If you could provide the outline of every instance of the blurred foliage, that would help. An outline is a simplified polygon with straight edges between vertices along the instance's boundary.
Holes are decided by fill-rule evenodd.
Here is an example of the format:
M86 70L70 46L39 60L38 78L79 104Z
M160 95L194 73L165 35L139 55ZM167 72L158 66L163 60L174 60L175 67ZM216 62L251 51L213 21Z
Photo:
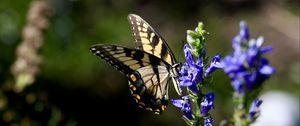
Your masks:
M26 22L26 15L30 5L30 1L18 1L2 0L0 6L0 116L0 125L23 126L32 125L65 125L69 126L110 123L112 125L184 125L180 111L169 105L167 110L160 116L138 108L131 100L127 86L126 78L103 61L92 55L88 50L91 45L99 43L110 43L122 45L129 47L134 47L129 24L126 18L129 13L134 13L140 15L158 31L170 45L178 60L183 63L183 42L186 38L186 29L192 29L200 21L204 22L205 29L211 34L207 37L208 57L218 53L223 56L231 52L231 40L238 32L238 22L243 19L247 21L253 36L265 36L266 44L274 46L274 53L269 55L270 63L278 69L277 74L266 82L263 92L271 90L281 90L300 97L299 86L299 15L299 0L277 0L273 1L261 0L217 0L213 1L205 0L174 1L142 0L49 0L53 13L50 26L47 30L44 39L44 44L40 51L43 58L39 73L34 84L26 88L23 92L19 93L9 90L10 86L14 83L10 68L16 57L15 49L21 41L21 31ZM224 118L230 118L231 108L231 99L232 91L229 80L220 70L214 74L214 85L209 86L216 94L215 110L211 111L216 125ZM170 92L171 97L178 97L171 85ZM286 21L292 21L297 23L290 23L283 27L279 27ZM283 13L272 13L276 10ZM286 13L290 15L281 15Z

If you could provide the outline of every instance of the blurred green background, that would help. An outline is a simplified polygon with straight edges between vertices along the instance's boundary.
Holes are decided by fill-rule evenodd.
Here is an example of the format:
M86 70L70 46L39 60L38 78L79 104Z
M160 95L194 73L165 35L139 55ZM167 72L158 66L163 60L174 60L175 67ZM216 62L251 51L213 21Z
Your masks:
M267 56L270 60L270 64L276 67L277 73L264 83L264 88L262 93L274 90L285 92L298 98L300 94L299 89L300 84L299 75L300 68L299 51L299 0L176 0L80 0L48 0L52 15L49 19L50 24L44 35L44 43L38 53L43 57L35 81L32 85L28 86L21 92L16 92L7 88L15 82L10 68L16 59L16 48L22 40L22 30L26 22L26 17L32 1L24 0L13 1L9 0L1 0L0 9L0 116L0 125L22 126L33 125L65 125L69 126L80 125L99 125L107 123L111 125L141 125L145 126L160 125L185 125L180 110L170 105L162 115L155 115L151 112L137 108L131 100L126 78L106 63L90 53L89 48L92 44L102 43L123 45L129 47L134 47L133 39L127 17L129 13L138 14L160 33L168 43L179 61L184 63L183 42L186 38L186 30L195 28L199 21L203 22L206 30L210 33L206 40L208 57L219 53L223 56L231 52L231 40L239 31L239 20L245 20L249 24L251 37L255 38L261 35L265 37L265 45L273 45L274 51ZM214 85L205 91L214 91L216 95L215 111L213 109L214 124L217 125L223 119L230 119L232 110L231 102L232 90L229 79L221 70L214 74ZM178 98L172 86L170 86L170 98Z

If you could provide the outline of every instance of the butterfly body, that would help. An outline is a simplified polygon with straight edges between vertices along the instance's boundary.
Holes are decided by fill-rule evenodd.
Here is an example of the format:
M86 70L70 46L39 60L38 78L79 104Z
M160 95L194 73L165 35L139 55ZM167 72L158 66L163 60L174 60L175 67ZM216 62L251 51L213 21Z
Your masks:
M176 90L180 95L181 91L175 78L179 76L179 72L180 64L176 62L173 54L170 49L166 43L159 34L155 32L151 26L138 16L131 13L128 17L130 23L132 27L133 35L136 45L136 49L133 49L117 45L113 45L101 44L93 45L90 49L91 52L100 57L110 64L116 69L128 77L129 83L129 87L132 97L141 108L145 108L152 111L156 113L160 113L166 109L168 102L168 83L171 77Z

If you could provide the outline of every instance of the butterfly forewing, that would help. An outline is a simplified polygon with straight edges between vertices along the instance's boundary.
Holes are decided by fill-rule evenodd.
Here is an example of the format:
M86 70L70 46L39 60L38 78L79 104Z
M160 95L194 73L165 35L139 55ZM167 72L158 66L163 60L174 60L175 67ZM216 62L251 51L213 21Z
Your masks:
M156 66L157 65L169 66L166 62L146 52L136 49L132 49L117 45L110 45L99 44L92 46L90 49L91 52L100 57L106 61L119 70L125 67L127 69L136 70L142 67L150 65Z
M154 30L149 24L140 17L137 15L133 14L129 14L128 17L129 23L130 23L132 27L132 33L136 46L136 48L144 51L154 55L159 58L160 58L165 61L169 64L171 65L175 63L176 63L174 56L172 52L169 48L167 44L163 38L156 32Z

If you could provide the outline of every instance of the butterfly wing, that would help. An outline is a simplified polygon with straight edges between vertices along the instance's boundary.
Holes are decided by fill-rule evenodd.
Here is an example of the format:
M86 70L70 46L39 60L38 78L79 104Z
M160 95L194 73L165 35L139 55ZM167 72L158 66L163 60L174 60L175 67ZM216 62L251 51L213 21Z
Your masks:
M164 66L147 66L139 69L132 74L130 76L129 81L129 85L131 93L134 99L138 105L142 108L146 108L146 109L154 112L157 114L159 114L166 109L168 102L168 83L170 76L168 71L166 67Z
M90 50L91 52L100 57L110 64L115 68L126 75L129 79L129 86L133 97L139 105L140 107L148 109L153 111L156 113L161 113L166 107L168 101L167 88L170 77L168 69L169 65L164 61L155 56L141 50L135 49L130 49L125 47L114 45L107 45L99 44L91 47Z
M110 45L99 44L92 46L90 49L91 52L105 60L105 61L109 63L115 68L126 75L142 67L151 65L155 66L160 65L167 65L167 63L152 55L137 49L130 49L122 46L114 45Z
M171 65L176 63L175 57L167 44L163 38L145 21L140 17L137 15L133 14L129 14L128 17L129 23L130 23L132 27L132 34L134 38L136 46L136 48L144 51L154 55L159 58L160 58L165 61L169 64Z

